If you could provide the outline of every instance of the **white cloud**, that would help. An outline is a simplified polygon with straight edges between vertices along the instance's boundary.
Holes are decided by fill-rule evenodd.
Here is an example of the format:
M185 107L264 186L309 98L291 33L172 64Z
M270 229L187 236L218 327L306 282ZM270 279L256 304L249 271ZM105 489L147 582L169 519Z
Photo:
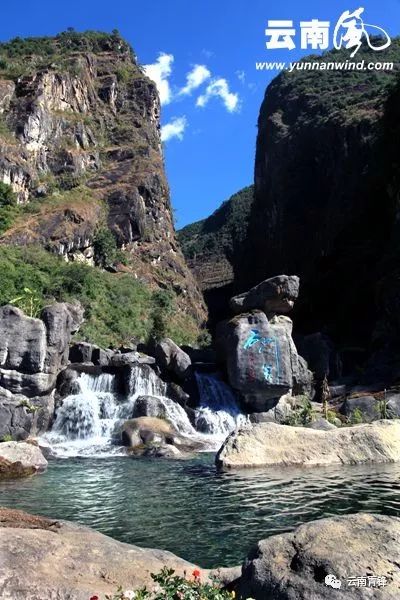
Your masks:
M243 84L245 84L246 76L244 71L242 70L238 70L240 71L236 71L236 74L238 78L241 82Z
M161 128L161 140L166 142L175 137L182 141L183 135L188 123L186 117L182 116L183 117L176 117L172 118L170 122L165 125Z
M211 73L208 68L204 65L195 65L191 71L187 74L186 79L187 81L185 86L180 90L179 94L184 95L190 94L207 80L211 77Z
M160 96L161 105L171 103L172 96L169 81L169 77L172 71L172 64L174 60L174 56L172 54L160 53L158 58L155 63L144 66L144 70L147 76L155 82Z
M200 107L204 107L212 97L219 97L222 101L228 112L236 112L239 108L239 95L229 91L229 85L226 79L222 78L218 78L213 80L207 87L205 93L201 95L197 98L196 105Z
M208 49L203 48L201 52L207 59L209 59L214 56L214 52Z

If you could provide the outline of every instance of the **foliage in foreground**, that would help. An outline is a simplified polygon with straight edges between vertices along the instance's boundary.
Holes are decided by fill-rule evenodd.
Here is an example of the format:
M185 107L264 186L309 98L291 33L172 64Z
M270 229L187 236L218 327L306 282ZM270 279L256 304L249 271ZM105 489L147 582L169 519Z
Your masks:
M192 579L189 579L175 575L174 570L164 567L158 575L152 574L151 576L157 586L157 591L150 591L145 587L135 591L132 590L124 591L120 587L115 595L106 595L106 600L231 600L236 597L234 592L229 592L220 588L217 582L202 583L200 577L200 571L196 568L192 574ZM95 595L90 598L90 600L100 600L100 597Z
M151 291L147 285L134 279L129 273L110 273L99 268L76 262L69 263L39 247L23 247L1 246L0 251L0 305L12 303L19 307L30 316L38 316L43 306L55 301L70 301L79 300L85 308L85 321L78 334L79 338L105 347L117 347L135 340L146 340L152 335L162 333L171 337L179 344L194 342L192 336L196 328L191 321L191 317L186 315L184 320L177 309L175 296L165 290Z

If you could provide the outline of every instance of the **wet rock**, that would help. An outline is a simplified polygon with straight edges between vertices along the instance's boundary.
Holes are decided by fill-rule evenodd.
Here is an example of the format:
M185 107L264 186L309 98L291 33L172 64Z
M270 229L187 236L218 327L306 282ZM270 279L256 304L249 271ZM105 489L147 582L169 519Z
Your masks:
M232 298L230 302L230 306L233 312L237 314L253 310L263 310L267 315L274 314L284 314L291 311L299 293L300 279L296 276L279 275L266 280L253 287L247 292Z
M292 532L273 536L258 542L243 564L242 573L237 590L239 597L244 599L250 597L259 600L270 598L276 600L315 600L319 599L336 600L357 600L371 598L377 598L395 600L398 596L400 581L400 518L362 513L322 519L301 525ZM363 587L348 587L348 578L374 576L386 577L387 585L379 588ZM326 575L334 575L340 582L340 587L333 588L325 584Z
M111 361L111 358L114 354L112 350L105 350L95 346L92 351L91 359L94 365L103 367L109 365Z
M132 418L143 417L154 417L162 419L166 417L166 411L165 406L162 401L158 397L148 396L139 396L135 402L134 409L132 414Z
M94 349L98 348L92 344L85 342L77 342L70 347L69 356L69 361L72 363L86 363L93 362L92 357Z
M140 353L135 351L131 352L117 353L112 356L110 360L110 365L114 367L123 367L132 365L137 364L145 364L150 365L156 362L154 358Z
M156 344L154 350L154 355L160 367L176 375L181 380L187 379L191 372L191 360L188 354L185 352L169 338L165 338Z
M154 440L156 435L158 441L163 441L166 443L174 443L174 437L178 435L178 434L174 427L167 421L158 417L142 416L143 417L134 418L129 420L124 423L121 432L121 440L124 445L133 448ZM152 437L150 439L150 433Z
M56 303L43 309L40 320L29 317L16 307L9 305L0 308L0 411L3 417L0 426L0 432L21 439L35 427L38 432L45 430L51 420L54 409L54 390L58 374L68 364L68 355L71 336L79 327L83 319L83 310L81 306L65 303Z
M59 374L57 381L57 391L59 398L64 398L67 396L78 393L80 388L77 380L80 376L80 372L74 368L68 367Z
M263 423L231 433L217 454L216 463L220 468L237 468L279 465L284 466L291 465L308 466L338 464L354 464L391 462L400 461L400 422L385 420L369 424L326 431L315 430L308 428L294 427L272 423Z

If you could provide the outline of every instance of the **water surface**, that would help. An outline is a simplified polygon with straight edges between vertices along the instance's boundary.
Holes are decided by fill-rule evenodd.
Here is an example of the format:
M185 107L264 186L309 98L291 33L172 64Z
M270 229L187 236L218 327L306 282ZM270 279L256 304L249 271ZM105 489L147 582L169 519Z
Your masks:
M45 474L23 480L0 483L0 504L55 518L73 520L92 527L119 540L144 546L169 550L182 557L205 567L228 566L240 563L252 545L259 540L274 534L290 530L304 522L327 516L365 511L400 516L400 464L293 469L289 468L239 471L221 474L215 471L212 455L202 455L190 461L168 461L120 457L59 459L51 462Z

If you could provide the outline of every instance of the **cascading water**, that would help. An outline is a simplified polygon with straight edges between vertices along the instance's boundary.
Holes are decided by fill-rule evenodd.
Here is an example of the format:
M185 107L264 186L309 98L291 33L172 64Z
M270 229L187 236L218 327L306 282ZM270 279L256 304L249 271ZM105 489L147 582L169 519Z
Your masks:
M212 374L196 373L196 378L200 395L200 404L195 413L195 425L197 430L221 440L225 439L227 435L239 427L248 423L248 417L241 412L238 401L232 389L216 374Z
M166 396L167 390L167 386L148 365L137 365L132 368L129 385L130 395L130 410L132 415L134 413L135 403L138 397L143 396L152 396L157 398L162 407L165 418L174 426L176 430L184 435L193 437L199 435L190 422L186 412L179 404ZM156 412L155 414L150 416L157 416Z
M112 450L111 445L112 435L117 421L121 418L120 414L123 404L118 404L115 392L115 376L107 373L96 375L82 373L77 380L78 393L66 397L57 411L51 432L43 436L51 445L57 456L93 455L99 452L108 453Z
M78 392L65 398L62 405L58 408L52 430L43 437L49 442L56 456L64 457L81 456L104 456L123 452L122 448L113 443L113 437L118 437L119 426L122 422L135 416L135 405L139 397L148 396L155 397L154 414L151 414L151 402L146 413L150 416L164 416L182 436L200 440L210 449L214 449L233 430L246 422L246 418L240 411L237 400L231 388L215 375L196 374L201 400L199 408L195 411L195 427L190 421L186 412L178 403L167 397L167 384L163 382L148 364L132 365L126 398L121 398L115 391L115 376L107 373L96 375L82 373L77 380Z

